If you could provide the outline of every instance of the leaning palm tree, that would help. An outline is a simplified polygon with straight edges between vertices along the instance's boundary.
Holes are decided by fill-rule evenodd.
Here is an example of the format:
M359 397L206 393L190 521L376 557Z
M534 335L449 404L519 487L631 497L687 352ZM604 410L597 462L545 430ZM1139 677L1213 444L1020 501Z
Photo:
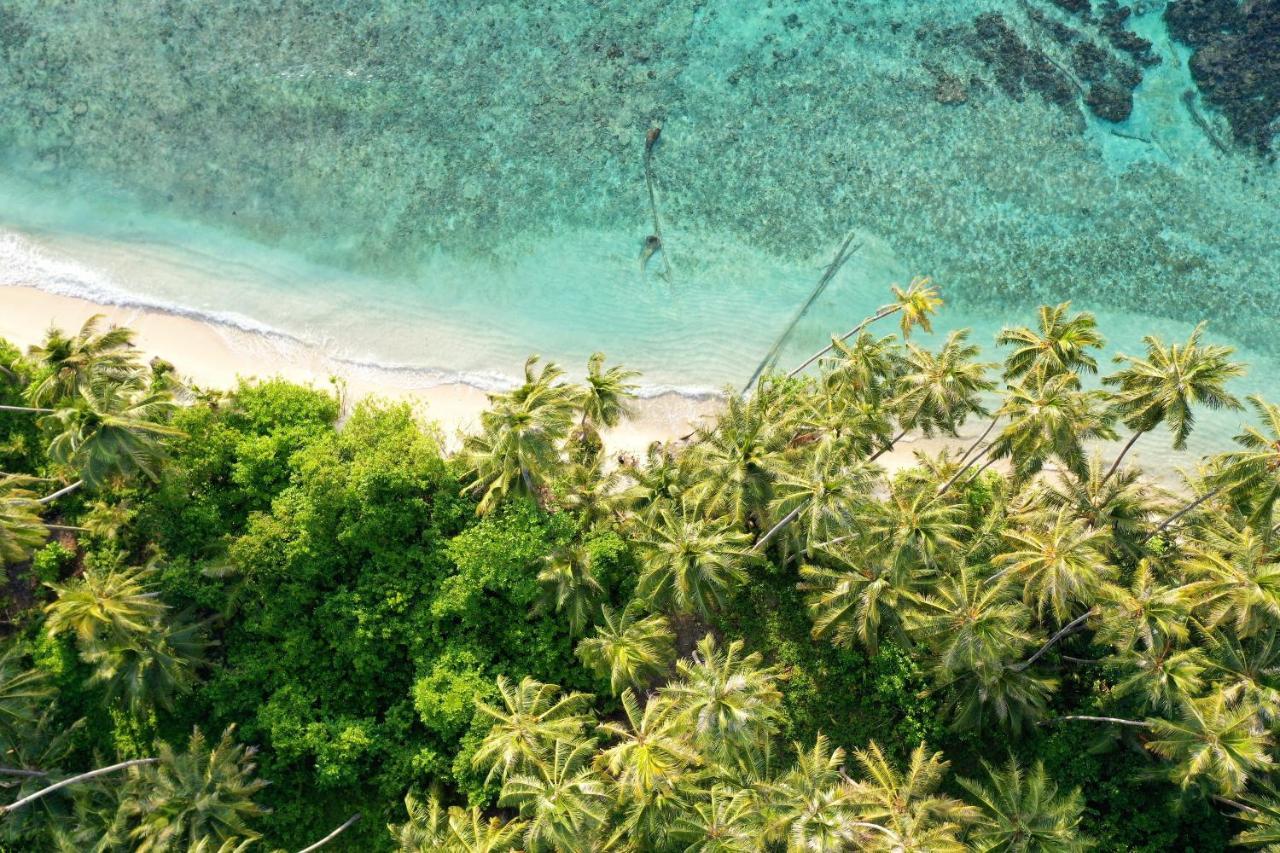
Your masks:
M1249 401L1267 431L1252 425L1245 426L1243 432L1234 439L1243 449L1224 453L1220 458L1219 486L1215 493L1225 487L1230 489L1234 495L1246 496L1253 507L1249 518L1253 523L1271 526L1274 505L1280 497L1280 406L1265 401L1259 396L1250 396Z
M543 593L542 606L552 607L556 613L563 613L567 616L571 633L577 635L596 617L604 596L604 590L594 573L592 552L581 542L565 545L546 557L546 564L537 577Z
M861 821L872 823L888 832L865 832L857 850L952 851L959 853L966 849L960 839L966 827L977 819L977 809L938 792L948 766L940 751L929 755L922 744L913 751L906 768L898 770L873 740L865 750L856 750L854 754L864 778L849 785L848 800Z
M1019 379L1034 375L1043 379L1067 373L1096 373L1098 364L1090 350L1102 349L1105 342L1098 332L1095 315L1082 311L1068 317L1071 303L1065 302L1055 306L1041 306L1038 312L1038 328L1020 327L1003 329L997 336L997 344L1014 346L1013 351L1006 357L1004 374L1007 379Z
M709 634L698 643L692 660L682 660L677 663L677 680L661 688L658 698L683 725L688 726L694 744L706 756L730 765L738 763L776 731L781 713L781 695L777 687L778 672L775 667L764 666L759 653L743 655L743 642L736 640L723 649L718 646L713 636Z
M892 484L884 500L867 504L860 519L866 541L873 542L897 565L906 567L916 572L923 570L934 571L953 554L968 531L963 522L963 508L954 503L939 498L930 487L921 488L910 482L897 482Z
M1089 527L1084 520L1073 517L1068 509L1062 508L1054 515L1032 518L1024 525L1012 526L1004 532L1009 548L993 559L993 565L1001 568L999 575L1007 574L1022 585L1024 602L1034 606L1042 618L1049 612L1060 625L1066 623L1079 609L1092 607L1104 583L1108 580L1112 569L1100 550L1106 540L1106 531Z
M683 505L678 508L666 504L655 512L651 521L641 522L637 538L641 559L641 568L635 595L642 601L683 614L708 614L719 608L731 592L746 581L747 546L750 537L736 528L731 520L703 518Z
M1125 673L1111 689L1111 695L1117 699L1136 696L1143 710L1151 710L1161 713L1170 713L1186 701L1200 694L1205 686L1205 674L1208 662L1205 654L1200 648L1178 648L1169 639L1152 646L1142 645L1110 657L1107 662L1124 669Z
M1246 794L1241 796L1242 806L1233 816L1247 824L1248 828L1237 835L1231 840L1235 845L1273 851L1280 845L1280 798L1268 785L1265 794Z
M77 396L83 388L96 381L103 380L121 382L141 371L137 353L132 344L133 332L125 327L110 326L104 330L99 327L104 316L95 314L85 322L78 333L70 337L54 327L49 330L43 344L32 347L29 354L45 374L29 390L27 395L33 406L52 407Z
M766 388L747 399L732 395L713 426L701 428L697 431L695 447L685 453L688 461L696 467L696 474L685 493L685 500L707 515L724 516L739 524L759 520L772 497L772 487L780 462L780 441L775 430L775 419Z
M1085 801L1078 788L1060 796L1057 786L1049 777L1041 763L1037 762L1029 773L1024 771L1011 756L1005 767L997 769L983 761L988 783L961 778L957 782L974 797L982 810L982 816L969 839L975 850L1014 853L1082 853L1091 846L1091 841L1080 831Z
M1153 569L1149 561L1143 560L1136 567L1128 584L1106 583L1100 591L1098 629L1095 638L1097 642L1110 645L1122 653L1139 647L1150 649L1164 646L1168 643L1185 644L1190 636L1189 624L1192 603L1180 587L1164 582Z
M594 743L557 740L551 749L546 760L528 771L511 776L503 786L499 804L516 808L527 822L524 840L530 851L580 851L584 853L593 849L595 840L607 817L609 798L605 781L591 766Z
M1204 635L1208 653L1208 674L1217 690L1233 705L1242 704L1255 708L1260 718L1270 727L1280 718L1280 628L1272 627L1266 631L1246 639L1237 638L1232 631L1213 631Z
M412 793L405 795L404 803L408 818L403 824L388 824L387 828L401 853L427 853L442 850L448 838L447 811L433 791L425 804Z
M178 754L168 744L161 744L158 763L129 768L128 796L122 798L122 810L130 823L136 824L130 833L133 849L145 853L190 847L206 838L220 842L231 837L255 839L259 836L247 822L266 813L252 798L268 783L255 777L254 748L235 744L233 726L225 730L219 742L210 749L202 733L196 728L189 740L186 751Z
M850 528L854 522L858 506L870 492L877 469L845 459L843 454L830 445L820 445L815 452L800 460L798 465L782 470L773 486L774 498L770 505L769 519L773 522L755 544L753 550L758 552L784 530L800 551L810 554L817 543L833 538Z
M559 686L524 677L517 686L500 674L496 683L502 702L501 709L482 701L476 701L476 710L494 723L471 759L475 768L488 768L487 781L497 776L506 778L514 772L524 771L542 764L547 760L552 745L558 741L573 741L579 738L590 722L588 712L591 697L581 693L561 694Z
M129 476L139 473L154 481L158 479L159 465L164 455L163 439L182 433L166 423L175 407L172 398L166 392L153 392L132 381L116 382L96 376L93 381L79 387L77 396L41 420L41 426L55 434L47 449L50 459L74 472L79 478L78 482L95 489L114 476ZM70 487L54 494L64 494Z
M30 558L33 551L47 539L47 529L40 519L40 505L35 494L29 487L33 482L31 478L16 476L0 476L0 567L10 564L23 562Z
M490 512L509 494L520 494L539 499L562 463L561 443L568 434L579 395L573 387L560 381L563 371L554 364L547 364L536 372L537 356L526 360L524 383L510 392L489 395L491 406L481 417L481 433L466 438L462 455L466 468L467 488L481 499L476 511L482 515Z
M1050 458L1056 459L1066 469L1080 475L1087 474L1087 462L1083 447L1087 441L1103 438L1110 439L1115 436L1108 417L1101 409L1103 394L1080 390L1075 374L1060 374L1032 384L1015 384L1008 389L999 413L1008 418L1008 423L992 442L987 455L991 461L1008 457L1016 478L1024 479L1039 472Z
M628 687L642 690L663 676L675 658L674 635L667 620L659 615L644 615L636 605L630 605L618 614L605 605L602 610L601 621L593 636L583 639L577 647L577 655L599 678L608 678L612 692L616 695Z
M433 791L425 804L411 793L404 800L408 818L404 824L389 824L388 829L399 853L509 853L516 850L526 825L520 820L504 821L497 817L485 817L480 808L451 807L446 810Z
M1212 410L1243 408L1238 400L1226 390L1226 382L1245 373L1244 365L1228 360L1234 349L1224 346L1199 344L1203 323L1194 329L1185 345L1166 345L1157 337L1147 335L1143 340L1147 350L1147 357L1118 356L1115 361L1126 364L1125 368L1103 380L1105 384L1117 386L1115 407L1124 422L1133 432L1108 472L1107 478L1114 474L1126 454L1141 436L1165 422L1173 436L1173 448L1184 449L1194 423L1193 407L1200 405Z
M962 423L970 416L989 414L981 402L981 394L992 390L996 384L986 378L987 370L995 365L976 361L980 349L967 342L967 329L951 333L937 354L913 344L909 344L904 368L896 380L897 394L889 405L896 415L901 431L897 438L914 429L930 437L938 433L954 436Z
M178 696L189 692L195 684L197 668L206 663L204 655L208 644L203 625L179 618L174 620L159 620L126 643L100 642L81 648L81 658L95 668L89 683L105 684L107 700L123 699L135 712L142 712L156 706L171 710Z

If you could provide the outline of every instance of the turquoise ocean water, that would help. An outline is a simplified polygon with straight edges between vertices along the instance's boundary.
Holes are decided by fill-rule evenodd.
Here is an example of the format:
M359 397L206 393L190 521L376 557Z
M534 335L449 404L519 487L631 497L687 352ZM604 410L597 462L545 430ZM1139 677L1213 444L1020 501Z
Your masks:
M110 301L158 306L298 338L353 361L421 371L424 378L502 384L532 351L575 366L597 349L644 371L649 390L704 391L743 381L809 293L846 231L857 230L860 249L800 324L781 357L792 363L884 302L889 284L930 274L949 300L942 330L968 325L985 345L1003 324L1028 321L1036 304L1069 299L1100 314L1115 350L1136 352L1143 333L1183 336L1200 319L1257 367L1240 391L1269 390L1280 348L1280 172L1272 159L1230 141L1224 120L1202 107L1203 127L1186 105L1188 51L1165 32L1162 2L1133 2L1122 29L1152 43L1147 66L1125 57L1097 24L1046 0L936 0L932 2L680 0L501 2L257 2L5 0L0 22L0 280ZM980 43L981 16L994 14L1020 42L1061 69L1073 88L1055 97L1007 81ZM1117 70L1141 68L1131 116L1116 124L1091 116L1077 72L1079 43L1099 44ZM645 131L663 126L651 160L672 278L640 268L640 247L651 230L643 161ZM1228 415L1202 434L1220 441L1240 420Z

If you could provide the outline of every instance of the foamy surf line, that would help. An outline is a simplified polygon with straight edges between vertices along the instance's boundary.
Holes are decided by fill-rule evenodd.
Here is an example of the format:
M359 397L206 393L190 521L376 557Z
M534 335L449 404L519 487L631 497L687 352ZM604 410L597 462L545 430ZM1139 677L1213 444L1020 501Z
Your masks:
M499 370L462 371L424 365L384 361L369 355L343 354L344 343L336 340L321 342L238 313L201 309L131 291L117 283L110 275L75 260L51 256L19 233L0 230L0 287L21 287L110 307L156 313L186 319L219 330L256 338L271 344L281 357L288 358L294 349L341 367L363 372L376 381L380 379L409 388L430 388L460 384L485 392L506 391L519 385L517 377ZM717 388L640 383L636 395L645 400L672 395L698 402L721 398L722 394ZM227 339L229 346L243 346L245 342Z

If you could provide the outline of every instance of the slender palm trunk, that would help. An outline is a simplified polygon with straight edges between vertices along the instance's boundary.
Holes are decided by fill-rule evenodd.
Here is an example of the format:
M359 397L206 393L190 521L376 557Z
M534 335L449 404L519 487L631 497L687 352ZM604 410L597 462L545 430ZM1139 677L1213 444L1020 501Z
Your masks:
M882 307L877 313L865 319L836 340L842 342L847 340L871 324L891 315L901 310L899 305ZM803 363L787 374L788 378L793 378L835 347L835 341L828 345L813 355Z
M653 223L653 232L658 241L658 250L662 256L665 279L670 282L672 278L672 272L667 247L663 239L655 192L652 165L652 155L653 143L647 143L644 155L644 172Z
M42 505L47 505L55 500L80 488L83 484L83 480L77 480L71 484L60 489L42 498L38 499L38 503Z
M964 463L969 457L985 440L998 423L1000 418L998 413L989 423L984 431L966 450L958 462L958 464Z
M988 447L974 455L973 458L959 468L955 474L937 491L936 495L940 496L946 493L960 478L964 474L985 455L990 452L990 445Z
M43 523L43 526L50 530L64 532L87 532L88 528L77 526L62 525L46 523Z
M299 853L308 853L319 849L335 839L340 834L348 828L358 822L362 817L361 813L356 813L341 825L323 838L315 843L300 850Z
M44 777L48 775L46 771L31 770L16 768L6 768L0 767L0 775L16 776L32 778Z
M1144 543L1156 535L1162 532L1174 522L1203 503L1211 499L1216 496L1224 490L1226 486L1220 486L1211 490L1198 498L1166 519L1154 530L1142 540Z
M755 544L751 549L753 553L757 553L761 551L768 542L788 525L797 518L809 503L809 499L805 499L794 509L785 516L765 533Z
M1093 616L1095 611L1091 609L1065 626L1049 639L1044 645L1025 661L1010 667L1011 671L1018 672L1024 671L1060 640L1072 633L1085 623L1089 617Z
M39 790L8 805L0 806L0 814L4 814L21 808L53 792L70 785L130 767L151 764L158 762L159 758L144 758L126 761L73 776Z
M1152 724L1147 721L1138 721L1106 716L1076 715L1066 715L1053 718L1052 720L1044 721L1045 723L1065 721L1084 721L1108 723L1123 725L1140 728L1150 728Z
M1115 474L1122 462L1125 456L1136 442L1144 433L1143 431L1136 431L1124 446L1108 471L1101 481L1099 485L1103 485Z
M874 461L885 453L893 449L896 444L909 432L909 428L904 428L902 431L892 438L888 444L883 447L867 459L868 463Z
M22 413L49 414L56 410L50 408L14 406L6 405L0 405L0 411L4 411Z

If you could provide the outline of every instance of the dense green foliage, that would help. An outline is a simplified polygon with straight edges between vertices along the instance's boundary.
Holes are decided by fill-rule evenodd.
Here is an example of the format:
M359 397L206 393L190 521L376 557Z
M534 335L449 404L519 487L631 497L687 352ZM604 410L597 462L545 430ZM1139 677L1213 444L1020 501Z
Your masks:
M1270 788L1280 701L1280 557L1272 511L1280 493L1279 410L1261 400L1237 447L1190 474L1186 498L1163 492L1118 459L1091 458L1089 440L1132 431L1119 456L1163 424L1181 446L1200 407L1241 407L1225 386L1240 370L1224 347L1154 341L1095 389L1081 382L1102 342L1091 316L1046 307L1037 327L1005 330L1004 390L963 333L932 350L865 330L833 344L808 377L767 376L686 441L654 446L645 460L604 455L601 434L627 414L632 374L593 357L584 387L530 359L522 386L500 395L456 457L408 405L366 400L346 411L335 394L274 380L223 392L188 388L166 363L141 364L126 331L89 325L24 354L0 341L0 477L0 563L6 572L0 682L0 799L10 804L60 779L122 760L138 764L69 785L0 816L5 849L269 850L307 846L360 812L333 846L361 850L1079 850L1211 850L1277 838L1280 808ZM903 336L927 324L939 301L927 281L914 282L872 320L897 315ZM955 438L954 446L886 474L885 456L908 431Z

